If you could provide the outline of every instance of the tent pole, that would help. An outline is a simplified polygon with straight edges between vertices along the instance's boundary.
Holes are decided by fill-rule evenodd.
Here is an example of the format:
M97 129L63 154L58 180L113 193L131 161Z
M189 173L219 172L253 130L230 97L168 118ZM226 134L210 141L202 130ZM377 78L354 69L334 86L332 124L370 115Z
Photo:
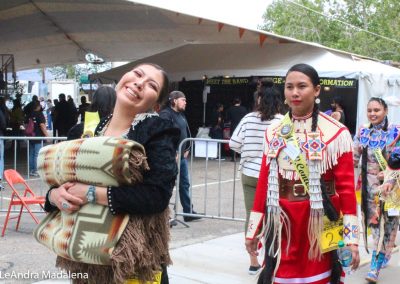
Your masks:
M206 125L205 123L206 113L206 103L203 103L204 107L203 108L203 127L207 126Z

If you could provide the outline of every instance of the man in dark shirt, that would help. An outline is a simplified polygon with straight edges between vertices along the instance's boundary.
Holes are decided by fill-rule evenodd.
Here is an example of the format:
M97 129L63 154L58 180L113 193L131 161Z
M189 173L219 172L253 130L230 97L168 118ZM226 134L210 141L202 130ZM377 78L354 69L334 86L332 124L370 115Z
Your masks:
M88 111L90 104L88 103L87 102L86 96L81 96L81 103L78 108L80 110L78 110L80 118L80 122L84 123L85 113L87 111Z
M181 133L180 137L179 144L185 139L191 137L190 130L184 113L186 106L186 98L183 92L177 91L172 91L169 96L169 103L167 107L160 111L160 117L172 121L175 127L179 128ZM189 189L190 189L190 185L187 159L190 149L190 144L188 142L182 145L181 152L181 157L177 157L180 161L179 195L181 204L183 208L183 213L188 213L197 214L193 209L191 205ZM188 222L199 219L201 217L184 216L184 221Z
M73 109L73 107L66 101L66 97L64 93L60 93L62 94L59 94L59 101L56 105L54 109L54 116L55 114L54 121L55 127L57 127L57 132L59 137L66 137L68 132L76 123L76 117L75 115L77 111Z
M230 135L231 137L235 129L241 120L247 113L247 111L245 107L241 106L241 102L240 98L236 97L233 102L233 106L230 107L227 111L227 119L230 123ZM236 158L236 152L235 152L231 150L232 159L230 160L234 161Z

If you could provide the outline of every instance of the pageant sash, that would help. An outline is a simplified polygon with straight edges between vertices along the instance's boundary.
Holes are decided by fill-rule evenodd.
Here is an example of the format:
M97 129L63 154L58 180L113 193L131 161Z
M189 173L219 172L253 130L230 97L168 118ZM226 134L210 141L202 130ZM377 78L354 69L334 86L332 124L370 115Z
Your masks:
M379 164L381 170L384 171L387 167L387 162L382 153L382 150L379 148L374 148L373 151L375 157Z
M309 170L306 162L302 154L296 137L293 132L293 124L288 114L286 114L282 121L282 126L278 135L283 139L286 146L283 150L289 157L292 161L294 165L296 171L306 191L308 192L309 178Z

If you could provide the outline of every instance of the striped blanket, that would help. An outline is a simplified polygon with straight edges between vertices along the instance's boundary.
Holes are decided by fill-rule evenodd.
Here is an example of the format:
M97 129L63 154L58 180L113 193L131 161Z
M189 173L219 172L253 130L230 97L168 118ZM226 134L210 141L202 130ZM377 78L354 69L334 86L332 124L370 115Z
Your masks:
M67 141L44 147L40 150L38 158L38 172L42 179L50 186L58 186L66 182L78 182L100 186L116 186L122 184L133 184L142 180L142 174L148 167L143 146L131 140L126 139L102 136L90 138ZM36 240L50 249L58 255L66 259L91 264L110 265L112 252L125 229L129 220L129 215L112 215L108 207L97 204L85 204L77 213L68 214L57 210L47 215L33 232Z

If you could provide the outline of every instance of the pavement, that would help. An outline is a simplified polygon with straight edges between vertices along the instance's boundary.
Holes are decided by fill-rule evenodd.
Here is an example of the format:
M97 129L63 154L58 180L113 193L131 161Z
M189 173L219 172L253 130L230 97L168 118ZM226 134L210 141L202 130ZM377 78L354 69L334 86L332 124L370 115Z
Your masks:
M248 274L249 260L244 244L243 223L238 221L219 220L205 218L188 223L188 228L179 223L171 229L171 241L170 248L173 264L168 269L171 284L255 284L258 278ZM71 282L66 279L58 279L45 280L41 277L37 278L36 274L41 275L49 272L57 274L58 270L54 267L55 261L55 255L36 242L31 235L35 224L27 213L22 219L19 231L15 231L15 220L10 221L5 237L0 238L0 284L51 283L65 284ZM238 190L232 193L233 181L231 175L234 170L234 163L223 160L221 174L224 178L222 185L218 182L215 176L218 171L218 164L209 164L210 174L204 172L202 164L195 161L192 180L194 185L193 199L196 211L215 216L235 216L235 218L244 218L243 197L240 184L237 180L235 184ZM399 282L400 272L400 259L397 247L395 252L387 268L382 271L379 283L395 284ZM354 284L365 283L364 278L368 270L369 256L360 243L361 267L347 278L345 283ZM0 212L0 231L4 222L5 210L7 203L6 192L1 192L3 212ZM39 193L46 192L46 187L38 180L30 180L29 184ZM21 277L12 279L5 279L5 273L20 273ZM206 192L201 184L206 177L207 183ZM233 201L234 211L229 206ZM39 213L38 217L43 218L44 214Z
M228 283L233 284L255 284L258 277L247 274L248 262L248 258L244 249L242 233L237 233L205 241L173 249L171 249L171 254L174 264L168 268L169 275L171 284L224 284ZM382 270L379 283L384 283L391 284L398 283L398 278L400 275L400 256L397 248L390 262L388 267ZM361 267L347 278L345 283L351 284L368 283L363 279L368 271L369 258L362 246L360 246L361 260ZM48 280L30 283L52 284L53 283L66 284L71 282L67 280ZM0 283L18 283L16 282L4 282L0 281ZM208 222L208 220L202 220L201 222Z

